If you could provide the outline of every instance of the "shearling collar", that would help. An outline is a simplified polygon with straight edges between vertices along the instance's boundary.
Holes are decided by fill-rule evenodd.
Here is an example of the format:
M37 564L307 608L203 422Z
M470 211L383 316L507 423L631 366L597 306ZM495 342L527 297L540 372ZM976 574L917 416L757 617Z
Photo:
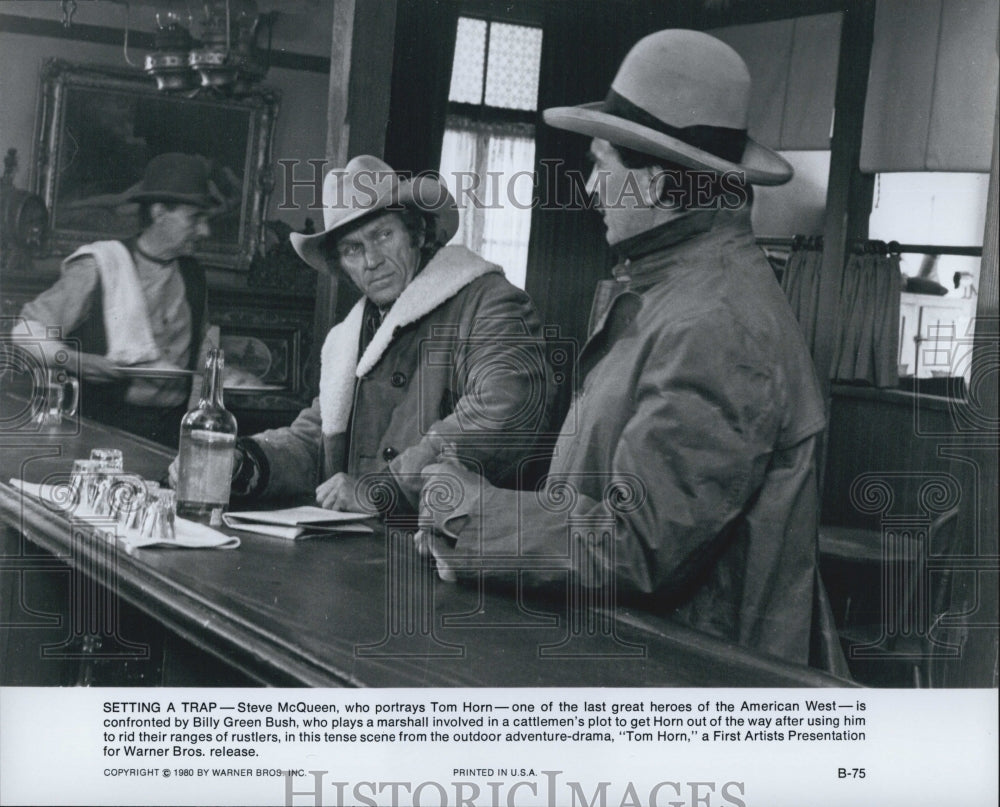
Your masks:
M386 315L360 359L357 354L365 300L359 300L344 320L329 332L322 349L319 395L323 435L328 436L345 432L352 407L355 379L364 376L376 365L391 344L398 329L421 319L479 277L492 272L503 272L500 267L486 261L462 246L443 247L403 291Z

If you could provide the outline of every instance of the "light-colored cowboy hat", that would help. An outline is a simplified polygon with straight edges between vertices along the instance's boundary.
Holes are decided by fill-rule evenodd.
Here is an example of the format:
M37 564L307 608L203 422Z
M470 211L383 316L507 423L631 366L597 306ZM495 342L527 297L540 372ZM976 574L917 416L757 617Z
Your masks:
M331 170L324 179L323 194L324 230L320 233L309 235L291 233L290 240L297 253L313 268L323 272L328 269L325 246L329 234L339 231L377 210L394 211L409 206L432 215L435 223L434 232L427 232L427 238L446 244L458 230L458 209L454 199L443 182L433 177L421 174L410 180L398 174L386 163L374 156L361 155L352 159L344 169Z
M777 186L791 179L794 170L781 156L746 136L751 80L743 59L728 45L702 32L676 29L657 32L640 40L625 57L605 101L570 107L557 107L544 110L544 120L552 126L597 138L694 169L743 173L748 183ZM746 144L741 156L719 156L719 143L734 142Z

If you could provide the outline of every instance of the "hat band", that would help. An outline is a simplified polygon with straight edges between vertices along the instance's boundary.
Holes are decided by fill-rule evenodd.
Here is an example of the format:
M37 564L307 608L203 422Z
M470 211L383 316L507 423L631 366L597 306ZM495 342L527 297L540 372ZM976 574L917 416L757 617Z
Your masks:
M604 111L680 140L685 143L729 162L738 163L742 158L747 142L747 131L743 129L698 125L687 127L674 127L662 121L631 102L611 89L604 102Z

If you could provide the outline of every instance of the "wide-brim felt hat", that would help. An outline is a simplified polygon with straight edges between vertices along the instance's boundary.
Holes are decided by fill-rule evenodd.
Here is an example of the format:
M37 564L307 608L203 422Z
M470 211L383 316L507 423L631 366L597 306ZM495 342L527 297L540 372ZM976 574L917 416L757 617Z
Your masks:
M320 271L328 271L326 245L331 233L340 233L377 211L397 212L408 206L428 214L434 226L426 234L427 239L443 245L449 241L458 230L459 220L457 204L445 184L436 176L420 174L410 179L398 173L382 160L370 155L361 155L352 159L345 168L331 170L325 178L323 188L324 228L322 232L308 235L293 232L289 238L295 250L310 266Z
M220 204L220 199L212 193L208 160L202 156L180 153L164 153L151 159L145 169L143 179L126 193L126 200L133 202L157 202L187 204L206 209L217 208Z
M586 135L697 170L742 173L748 183L763 185L780 185L792 178L793 168L779 154L746 136L751 84L748 68L736 51L718 39L698 31L674 29L657 32L640 40L625 57L605 100L576 106L544 109L543 120L554 127ZM741 143L745 141L742 156L732 160L704 148L705 135L738 133Z

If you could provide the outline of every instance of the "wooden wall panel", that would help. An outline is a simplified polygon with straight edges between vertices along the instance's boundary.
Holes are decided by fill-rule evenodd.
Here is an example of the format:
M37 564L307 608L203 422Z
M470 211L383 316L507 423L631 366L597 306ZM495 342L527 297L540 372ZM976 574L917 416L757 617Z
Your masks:
M956 410L943 399L934 400L901 393L880 394L872 390L857 390L854 394L835 391L832 398L822 502L822 523L879 529L878 516L864 513L851 501L851 486L861 474L882 472L893 475L892 486L897 498L892 510L900 514L921 512L917 493L929 474L950 474L955 477L966 501L971 503L976 481L971 468L939 454L940 449L953 443L958 430L954 420ZM902 478L897 474L909 474Z

